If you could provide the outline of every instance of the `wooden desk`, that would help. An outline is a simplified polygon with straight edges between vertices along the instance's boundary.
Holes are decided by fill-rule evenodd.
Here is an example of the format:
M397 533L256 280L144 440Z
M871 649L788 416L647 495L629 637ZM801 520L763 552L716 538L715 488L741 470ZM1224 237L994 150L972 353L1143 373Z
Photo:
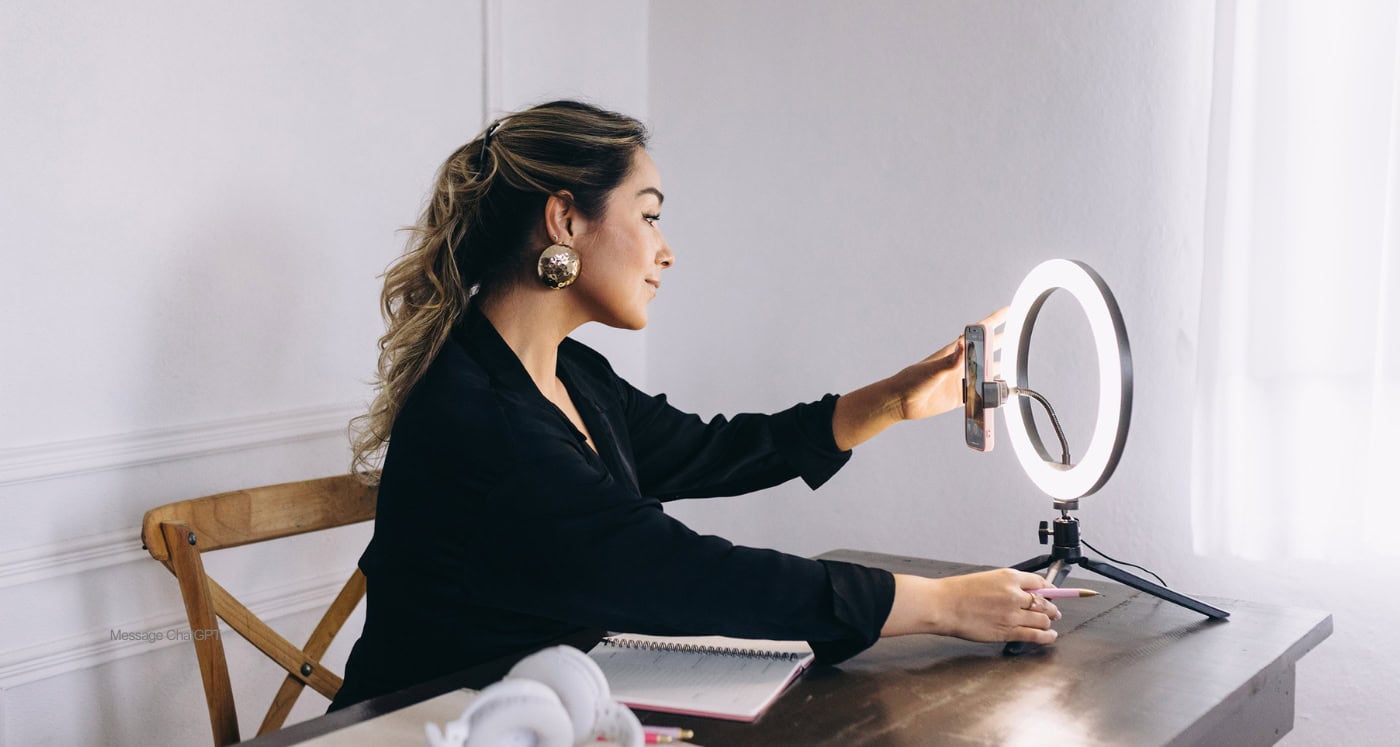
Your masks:
M1206 600L1231 612L1229 621L1214 621L1075 568L1070 583L1103 592L1101 597L1061 601L1058 644L1020 657L1003 657L1000 646L925 635L886 639L838 667L813 667L755 725L641 712L642 722L693 727L697 743L712 747L732 745L885 745L1050 744L1103 745L1272 744L1292 729L1295 663L1332 632L1330 614L1227 599ZM291 727L251 742L256 745L292 744L451 690L451 677ZM819 556L933 578L984 569L978 566L838 549Z

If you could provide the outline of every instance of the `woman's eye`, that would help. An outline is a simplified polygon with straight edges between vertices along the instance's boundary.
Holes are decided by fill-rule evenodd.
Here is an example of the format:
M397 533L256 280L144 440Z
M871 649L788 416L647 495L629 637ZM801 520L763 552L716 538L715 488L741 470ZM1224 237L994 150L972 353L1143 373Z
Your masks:
M661 216L658 214L644 214L644 220L651 225L655 225L656 222L660 220Z

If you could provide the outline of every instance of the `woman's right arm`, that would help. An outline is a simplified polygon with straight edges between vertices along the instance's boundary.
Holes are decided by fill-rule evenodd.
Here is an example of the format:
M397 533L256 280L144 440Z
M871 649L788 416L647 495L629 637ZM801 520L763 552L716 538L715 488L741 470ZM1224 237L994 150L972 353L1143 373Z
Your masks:
M914 634L938 634L985 642L1024 641L1042 644L1053 643L1059 634L1049 627L1061 615L1053 603L1029 592L1049 585L1042 576L1010 569L996 570L936 579L895 573L895 601L881 631L881 637Z

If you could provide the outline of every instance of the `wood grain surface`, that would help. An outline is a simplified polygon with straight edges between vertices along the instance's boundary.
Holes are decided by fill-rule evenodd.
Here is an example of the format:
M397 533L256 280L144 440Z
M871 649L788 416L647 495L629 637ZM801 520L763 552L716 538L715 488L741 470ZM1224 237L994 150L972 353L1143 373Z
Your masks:
M642 713L644 723L670 724L695 729L697 745L914 745L1073 744L1079 745L1272 744L1292 728L1294 663L1331 633L1330 614L1226 599L1205 600L1232 612L1230 620L1219 622L1075 568L1065 585L1098 590L1102 596L1057 601L1063 617L1055 624L1061 635L1057 643L1018 657L1002 656L1001 646L933 636L892 637L836 667L815 667L784 694L755 725ZM981 570L986 567L839 549L819 556L910 574L937 577Z

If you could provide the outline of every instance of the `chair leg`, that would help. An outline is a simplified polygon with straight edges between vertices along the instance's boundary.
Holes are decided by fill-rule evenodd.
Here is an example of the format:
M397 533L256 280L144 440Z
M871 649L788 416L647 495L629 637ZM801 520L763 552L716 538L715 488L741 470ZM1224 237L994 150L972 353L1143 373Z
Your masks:
M193 534L187 525L177 522L161 523L161 530L169 555L170 568L177 578L188 618L201 671L215 745L219 746L238 743L240 738L226 658L200 554L190 540Z

